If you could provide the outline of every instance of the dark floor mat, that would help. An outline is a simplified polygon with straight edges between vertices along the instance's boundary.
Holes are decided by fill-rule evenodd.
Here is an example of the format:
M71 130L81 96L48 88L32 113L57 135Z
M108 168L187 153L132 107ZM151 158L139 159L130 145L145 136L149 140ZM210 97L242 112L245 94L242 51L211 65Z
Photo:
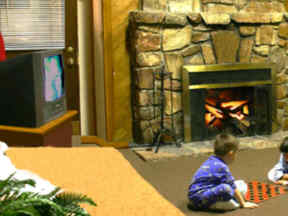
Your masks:
M231 212L219 213L193 211L187 208L188 201L187 192L192 176L199 167L210 155L189 156L185 156L173 159L174 160L160 160L155 162L149 161L144 162L132 151L128 149L119 150L137 171L142 176L157 190L168 200L181 210L185 215L192 216L209 216L213 215L238 216L262 216L281 215L285 212L288 212L288 207L287 203L288 197L288 193L283 194L264 202L260 202L258 208L252 209L244 209L242 208ZM229 167L236 180L243 180L247 183L255 180L256 179L260 182L268 183L267 178L268 171L279 161L279 148L270 148L272 149L252 150L247 150L237 153L235 162Z

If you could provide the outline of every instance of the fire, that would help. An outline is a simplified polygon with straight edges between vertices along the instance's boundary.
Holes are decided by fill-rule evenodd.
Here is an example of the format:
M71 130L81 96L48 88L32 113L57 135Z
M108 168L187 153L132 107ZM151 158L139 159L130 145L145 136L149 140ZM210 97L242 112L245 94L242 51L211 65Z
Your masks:
M246 117L250 114L249 109L248 100L233 100L233 99L228 101L229 98L224 99L222 96L221 100L218 98L209 97L211 98L206 98L206 102L205 107L206 111L205 116L205 122L208 127L213 127L217 128L222 127L222 124L227 124L227 119L230 120L228 119L235 120L230 122L230 124L234 124L238 128L241 130L246 130L244 129L250 126L250 121Z
M230 110L234 110L241 106L242 106L242 105L247 103L247 100L243 100L241 101L236 101L222 102L221 105L222 108L229 108Z
M229 113L229 117L230 116L233 118L235 118L239 120L242 120L246 117L240 112L236 112L238 113Z
M243 113L247 115L249 115L249 112L248 105L244 105L246 106L243 106Z
M207 110L217 118L223 118L223 112L220 110L207 104L205 106L206 110Z
M208 124L217 118L211 113L206 113L205 116L205 121L206 125L210 125Z

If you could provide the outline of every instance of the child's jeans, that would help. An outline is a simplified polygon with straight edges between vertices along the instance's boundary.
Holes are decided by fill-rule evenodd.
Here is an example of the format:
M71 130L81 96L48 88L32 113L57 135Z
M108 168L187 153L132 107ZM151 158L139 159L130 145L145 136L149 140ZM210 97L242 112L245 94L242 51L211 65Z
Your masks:
M236 209L240 207L240 204L233 198L228 201L218 201L210 206L209 209L214 210L223 210L225 211L232 210ZM237 180L236 182L235 180L236 188L239 190L244 198L246 193L248 188L246 183L242 180Z

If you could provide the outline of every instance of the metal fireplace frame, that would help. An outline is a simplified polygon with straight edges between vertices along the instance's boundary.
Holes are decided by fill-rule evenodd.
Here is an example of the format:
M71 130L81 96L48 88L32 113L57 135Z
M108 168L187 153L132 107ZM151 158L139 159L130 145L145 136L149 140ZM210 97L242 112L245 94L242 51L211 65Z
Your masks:
M204 65L184 65L182 68L182 73L183 85L182 83L183 90L182 99L183 103L184 119L184 142L191 142L191 124L190 93L190 89L209 89L222 88L243 87L247 87L259 85L271 85L271 94L270 101L271 105L272 123L276 120L277 111L276 107L275 90L275 80L276 72L275 65L271 63L235 63L233 64L226 64ZM250 81L242 81L238 82L232 81L233 82L216 83L212 83L190 84L189 73L198 73L213 72L217 73L217 71L228 72L228 71L232 73L242 71L256 70L260 70L262 69L269 70L270 75L270 79L262 79Z

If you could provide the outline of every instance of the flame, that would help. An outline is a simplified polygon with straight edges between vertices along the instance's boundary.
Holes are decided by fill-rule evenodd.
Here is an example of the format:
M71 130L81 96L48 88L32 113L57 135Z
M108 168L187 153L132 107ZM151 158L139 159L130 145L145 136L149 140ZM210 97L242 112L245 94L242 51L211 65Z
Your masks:
M220 119L216 119L213 123L213 126L217 128L221 128L222 126L222 121Z
M206 101L205 108L206 112L204 116L206 126L210 128L216 128L220 129L226 125L226 121L230 119L238 120L239 122L235 121L234 123L236 127L241 126L250 127L250 121L246 118L250 113L250 107L247 99L241 99L237 96L239 99L235 99L233 91L223 91L219 92L215 91L209 91L209 96L205 98L205 103ZM222 120L225 119L225 121ZM234 96L234 101L233 99Z
M229 115L233 118L235 118L241 121L242 120L246 117L239 111L240 112L234 113L229 113Z
M234 101L222 102L221 105L222 108L229 108L230 110L234 110L246 103L247 103L247 100L242 100L244 101Z
M243 113L247 115L249 115L249 112L248 105L244 105L246 106L243 106Z
M205 102L211 105L216 106L216 103L215 99L211 98L207 98L206 97Z
M220 110L207 104L205 104L205 106L206 110L213 114L216 118L223 118L224 116L223 117L223 112Z
M206 113L205 116L205 121L206 125L209 125L211 121L213 121L216 117L211 113Z

